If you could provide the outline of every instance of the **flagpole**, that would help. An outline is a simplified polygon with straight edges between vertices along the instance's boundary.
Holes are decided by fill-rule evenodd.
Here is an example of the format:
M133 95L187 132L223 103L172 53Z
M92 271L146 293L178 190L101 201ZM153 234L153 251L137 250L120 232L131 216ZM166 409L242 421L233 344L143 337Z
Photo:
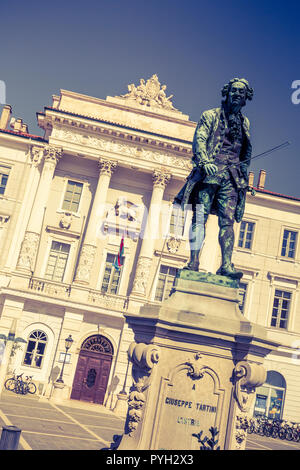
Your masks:
M150 299L154 283L154 282L156 278L162 257L163 252L165 248L166 243L169 233L169 231L165 236L165 237L162 249L160 253L160 255L158 261L157 267L155 273L155 274L153 277L151 287L149 291L148 301L150 301ZM171 202L171 206L173 205Z

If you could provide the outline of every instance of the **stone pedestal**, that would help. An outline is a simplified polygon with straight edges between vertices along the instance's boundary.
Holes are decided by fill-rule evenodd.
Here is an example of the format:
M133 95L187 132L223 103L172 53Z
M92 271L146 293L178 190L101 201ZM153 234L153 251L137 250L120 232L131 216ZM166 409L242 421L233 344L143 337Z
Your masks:
M124 394L121 393L117 394L117 400L115 406L113 410L116 415L121 417L124 418L126 417L128 408L128 395L123 393Z
M199 449L201 445L196 435L210 438L212 428L218 432L216 439L221 449L245 449L246 432L243 428L243 422L251 403L256 387L264 383L266 376L266 371L262 365L264 357L280 345L267 339L265 328L251 323L242 315L238 306L238 283L225 277L182 270L176 278L172 294L161 306L147 305L142 308L139 315L127 314L126 318L135 335L135 342L130 345L128 355L133 364L132 371L133 383L128 400L128 411L124 432L118 450L170 449L174 450Z
M62 401L63 401L64 396L64 392L65 384L61 382L54 382L53 385L53 391L51 396L51 400L58 403Z

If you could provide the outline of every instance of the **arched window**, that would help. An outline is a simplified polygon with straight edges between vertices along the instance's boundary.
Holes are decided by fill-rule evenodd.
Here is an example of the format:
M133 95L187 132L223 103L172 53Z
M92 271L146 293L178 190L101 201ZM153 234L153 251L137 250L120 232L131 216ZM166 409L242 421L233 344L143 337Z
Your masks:
M283 411L285 394L286 388L286 382L284 378L281 374L277 372L272 370L267 372L267 377L266 381L264 385L256 389L256 398L254 410L254 416L266 415L268 417L274 419L281 419Z
M26 366L41 368L45 354L46 347L48 339L46 334L40 330L34 330L30 335L28 339L28 343L23 362L23 365L28 365Z

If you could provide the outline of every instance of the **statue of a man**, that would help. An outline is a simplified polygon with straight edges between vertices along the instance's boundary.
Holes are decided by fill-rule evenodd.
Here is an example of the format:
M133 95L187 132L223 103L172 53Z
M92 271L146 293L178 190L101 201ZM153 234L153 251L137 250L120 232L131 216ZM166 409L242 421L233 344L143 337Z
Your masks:
M246 79L233 78L222 89L223 100L220 108L215 108L203 112L195 131L193 142L193 161L194 167L188 178L186 183L173 202L181 205L183 208L185 204L192 204L193 214L190 239L191 255L186 269L198 271L200 251L205 237L205 226L209 213L218 215L219 229L219 240L222 256L222 264L216 273L236 279L241 279L243 273L236 270L231 261L234 244L234 221L240 222L244 212L248 179L248 168L250 163L252 147L250 142L249 127L249 120L241 113L241 109L246 103L246 99L251 100L253 96L253 90Z

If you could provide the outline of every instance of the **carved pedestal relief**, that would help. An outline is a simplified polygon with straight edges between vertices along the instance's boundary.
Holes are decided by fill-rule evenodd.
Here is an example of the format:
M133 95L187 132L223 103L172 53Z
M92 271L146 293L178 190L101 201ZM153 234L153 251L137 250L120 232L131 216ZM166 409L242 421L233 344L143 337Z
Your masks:
M235 427L235 448L238 450L242 450L245 448L247 433L245 425L250 407L255 396L255 391L256 387L260 386L266 381L266 371L262 365L255 364L251 364L245 361L241 361L236 366L233 373L234 385L234 395L237 405L237 409Z
M160 358L160 348L151 344L137 343L133 342L129 347L128 352L128 358L132 363L132 371L133 385L131 388L128 399L128 409L127 418L125 426L125 432L122 439L124 440L119 447L119 449L125 448L129 448L133 449L138 443L141 431L141 425L143 420L145 409L145 405L147 398L147 389L150 387L153 368Z

